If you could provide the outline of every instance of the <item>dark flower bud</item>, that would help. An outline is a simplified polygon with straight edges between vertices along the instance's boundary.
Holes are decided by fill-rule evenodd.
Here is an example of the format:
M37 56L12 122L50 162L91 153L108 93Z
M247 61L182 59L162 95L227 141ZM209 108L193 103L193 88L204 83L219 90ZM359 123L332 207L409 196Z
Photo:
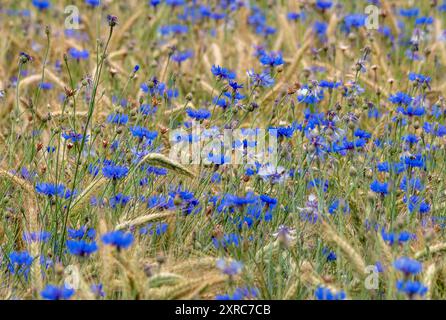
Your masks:
M107 18L108 23L111 28L116 27L114 26L118 25L118 20L117 16L112 15L108 15Z
M166 262L166 258L163 254L159 254L158 256L157 254L156 260L159 265L161 265L165 263Z
M32 61L32 57L26 53L24 52L20 52L19 56L20 62L21 64L25 64L30 61Z

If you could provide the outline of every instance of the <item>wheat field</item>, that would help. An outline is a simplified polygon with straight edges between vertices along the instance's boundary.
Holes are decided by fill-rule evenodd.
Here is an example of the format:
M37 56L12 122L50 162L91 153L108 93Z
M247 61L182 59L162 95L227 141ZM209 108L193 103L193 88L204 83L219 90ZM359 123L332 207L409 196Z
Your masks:
M0 124L0 299L89 299L322 300L445 299L446 147L446 4L441 1L245 0L70 0L0 0Z

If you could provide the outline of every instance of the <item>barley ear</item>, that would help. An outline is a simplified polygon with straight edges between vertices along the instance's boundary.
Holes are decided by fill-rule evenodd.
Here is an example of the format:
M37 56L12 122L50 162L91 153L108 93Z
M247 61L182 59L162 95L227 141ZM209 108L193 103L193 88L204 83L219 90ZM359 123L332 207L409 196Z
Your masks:
M158 166L169 169L176 173L180 174L193 178L195 177L195 174L191 171L179 163L170 159L167 157L161 154L153 153L149 153L139 162L135 169L136 169L141 165L145 163L156 166Z
M363 277L367 275L366 272L366 265L359 253L357 253L355 249L332 228L326 221L322 221L322 231L323 231L322 235L326 240L326 241L338 246L342 251L347 259L352 265L356 272Z

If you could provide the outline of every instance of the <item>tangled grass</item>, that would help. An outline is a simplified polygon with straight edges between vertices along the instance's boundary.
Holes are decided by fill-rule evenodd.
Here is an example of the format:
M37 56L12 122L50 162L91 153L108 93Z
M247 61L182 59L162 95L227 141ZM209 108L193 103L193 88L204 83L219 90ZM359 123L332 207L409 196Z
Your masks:
M6 299L441 299L445 298L445 235L446 105L444 100L446 55L444 24L446 5L435 1L172 1L36 1L2 1L0 8L0 90L0 144L2 148L0 167L0 298ZM199 123L207 134L218 138L224 130L246 129L247 135L235 143L240 148L250 143L248 129L277 129L277 165L259 162L235 164L211 152L198 164L171 158L177 139L193 141L192 123ZM365 6L373 4L380 9L378 30L366 28ZM75 4L80 14L79 29L67 29L64 7ZM186 136L174 136L181 127Z

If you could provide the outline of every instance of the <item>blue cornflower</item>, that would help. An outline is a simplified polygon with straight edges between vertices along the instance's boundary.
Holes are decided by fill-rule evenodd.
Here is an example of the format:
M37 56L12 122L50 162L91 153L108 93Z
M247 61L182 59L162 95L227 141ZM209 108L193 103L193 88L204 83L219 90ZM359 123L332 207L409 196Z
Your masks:
M338 260L337 259L336 253L332 251L327 248L323 248L322 250L322 254L327 257L326 258L328 262L334 261Z
M279 137L290 138L294 135L295 129L293 126L290 126L286 127L275 127L277 128L272 127L268 130L270 130L274 132L273 130L276 130L277 135L278 139Z
M63 196L65 192L65 186L61 184L58 185L50 183L37 183L35 189L38 193L45 195L49 197L56 196Z
M348 141L347 137L343 137L343 139L333 144L333 151L341 154L342 155L347 155L346 151L351 150L357 149L361 148L365 146L367 142L367 140L362 138L352 141Z
M8 267L9 271L13 274L21 275L25 276L26 279L30 271L30 267L33 262L33 258L27 251L19 252L15 251L10 253L9 258L9 262Z
M220 107L224 109L225 109L231 106L231 102L227 99L223 98L214 97L213 102L215 105Z
M343 28L347 33L351 32L352 27L353 28L358 28L364 26L366 21L366 15L360 14L351 14L344 17L344 21Z
M165 2L166 4L174 7L177 6L181 6L185 4L185 0L166 0Z
M62 137L66 140L70 141L74 143L82 140L83 139L83 135L79 133L75 133L74 131L69 131L71 132L66 132L62 133ZM89 136L87 134L85 141L88 141Z
M217 172L214 172L211 177L211 183L220 183L221 181L221 174Z
M308 182L307 187L309 189L316 187L319 188L323 186L323 188L322 188L324 192L327 192L329 185L329 181L327 180L322 180L318 178L317 178Z
M74 289L67 288L65 285L59 287L52 285L47 285L41 292L42 299L43 298L47 300L64 300L69 299L73 296L75 292Z
M339 86L343 84L341 82L329 81L325 80L321 80L319 83L319 87L323 88L334 89L339 87Z
M119 204L119 206L123 207L130 201L130 197L125 195L121 193L119 193L112 197L111 197L109 201L111 209L112 208L116 208Z
M245 98L245 96L239 93L237 90L241 86L236 82L229 83L232 84L231 87L234 90L231 92L228 91L223 93L223 97L224 96L232 100L234 100L234 102L236 102Z
M287 19L290 20L295 21L300 19L305 18L305 14L304 12L300 13L294 12L290 12L288 13L287 14Z
M213 236L212 241L216 249L221 248L219 247L223 248L232 247L230 246L238 247L241 241L241 239L239 235L232 233L230 234L224 234L222 238L218 239L214 237Z
M152 235L156 234L158 236L162 235L166 233L168 229L168 224L166 223L159 223L155 224L149 223L149 224L143 227L139 230L139 233L142 235L148 235L146 234Z
M401 244L402 244L410 240L415 239L416 239L416 235L405 231L400 232L400 233L398 237L398 243Z
M154 230L152 227L152 231L151 229L150 234L154 234L154 233L159 236L160 235L165 234L168 230L168 223L157 223L156 225L155 223Z
M172 55L171 59L176 62L180 64L190 58L193 57L193 53L191 50L188 50L184 51L179 51Z
M225 68L218 66L213 65L211 69L212 74L218 78L221 79L225 79L230 80L235 79L236 75L235 73Z
M36 242L41 242L46 243L49 239L51 236L51 232L41 231L39 232L28 232L23 234L23 240L29 243Z
M179 95L179 90L176 88L170 88L166 90L166 95L168 99L174 99L178 97Z
M255 6L252 6L250 15L248 18L248 23L254 30L257 34L262 35L266 37L276 32L276 29L272 27L267 25L266 20L266 16L259 7Z
M42 82L39 84L39 88L43 90L51 90L53 88L53 84L49 82Z
M164 36L166 36L170 34L183 34L188 33L189 29L187 25L175 24L173 25L165 25L160 27L159 30L160 34Z
M51 6L51 2L48 0L32 0L32 4L39 10L43 10L47 9Z
M139 110L142 114L146 116L153 115L156 113L157 109L156 107L152 107L152 106L148 104L145 104L141 105Z
M309 105L313 105L316 104L321 101L324 97L324 95L323 90L318 90L313 88L311 89L306 85L305 85L298 91L297 98L298 102L303 102Z
M381 230L381 235L384 241L388 243L388 244L392 246L395 242L396 238L397 239L397 243L401 245L408 241L416 238L415 234L412 234L406 231L403 231L398 234L397 234L393 232L386 232L384 228L384 226Z
M264 203L269 207L275 207L277 204L277 199L269 196L267 195L262 194L259 198Z
M119 98L115 95L113 95L112 98L112 102L115 106L115 104L119 105L124 108L127 107L128 103L128 100L124 98L120 98L122 99L119 101L118 100ZM118 113L120 113L119 111Z
M128 115L119 113L113 113L107 116L107 121L108 123L112 123L120 125L126 125L129 119Z
M255 70L251 70L247 72L247 73L253 83L259 86L264 87L271 87L275 82L273 78L271 76L268 70L264 70L262 73L258 74L253 71Z
M262 64L268 66L273 67L281 65L285 64L284 63L282 55L280 52L269 52L271 53L264 52L260 57L259 59Z
M119 250L129 247L132 243L134 238L132 234L130 233L124 233L123 231L117 230L119 231L114 231L107 233L102 236L102 241L106 244L113 246L114 246Z
M103 289L103 284L99 283L100 284L95 284L91 285L90 290L91 288L92 293L97 297L105 297L105 293Z
M229 262L223 259L219 259L218 261L217 259L217 268L221 270L223 274L230 275L228 276L233 276L241 272L243 265L242 263L234 260Z
M414 195L409 198L408 207L408 208L411 213L414 212L418 212L422 214L424 213L428 213L430 210L430 205L425 201L421 198L415 195ZM407 198L405 195L404 199L403 199L406 204L407 202Z
M326 1L321 0L317 0L315 4L316 4L316 8L323 10L326 10L331 8L334 2L325 0Z
M317 34L320 39L324 39L325 38L328 26L329 25L325 22L316 21L313 25L313 31Z
M417 17L419 14L419 8L413 7L415 8L401 9L400 8L400 12L399 10L400 15L406 17Z
M317 300L344 300L346 299L346 295L344 291L340 291L336 293L334 293L328 288L324 288L326 287L319 286L315 291L315 296Z
M239 82L233 81L229 81L229 86L232 88L233 94L236 93L237 93L238 89L243 88L243 85L238 83Z
M150 166L148 166L146 170L147 174L153 174L159 176L167 175L168 171L166 168L162 168Z
M105 177L114 180L123 178L128 175L129 170L127 167L110 165L106 165L108 166L103 167L102 172Z
M84 257L88 256L97 251L98 248L96 242L92 242L90 243L84 240L68 240L66 244L70 253L70 254L79 256Z
M402 92L398 92L395 94L390 96L389 101L394 104L403 105L408 105L412 102L413 98L410 96Z
M97 166L93 164L89 164L88 168L87 169L89 174L93 175L95 178L99 172L99 166Z
M419 74L412 72L410 72L409 75L409 80L412 81L416 81L420 83L430 84L430 83L432 79L431 77L422 75L423 74Z
M418 155L414 155L404 156L401 158L401 162L405 164L406 166L411 167L425 167L425 157L420 154L416 154Z
M68 55L72 57L73 59L80 60L85 60L89 58L89 54L88 50L79 50L75 48L70 48L68 51Z
M388 191L389 187L387 182L382 183L376 180L370 184L370 189L373 191L382 195L384 195L388 194L389 190Z
M67 229L68 238L78 240L84 239L84 237L89 239L92 240L96 237L96 233L95 229L91 228L87 228L86 226L83 226L78 229L70 229L72 228Z
M397 107L396 111L400 113L409 117L418 116L423 116L425 113L425 111L424 107L420 106L418 107L410 105L406 108L405 108L401 106Z
M284 168L280 166L275 166L271 164L267 164L259 168L257 173L264 181L268 181L274 184L281 183L283 183L286 179L287 178L285 174L285 168Z
M30 172L26 167L22 167L20 170L20 172L16 172L15 170L10 171L15 175L17 175L18 174L21 178L30 182L33 182L37 175L35 172Z
M56 149L56 147L47 146L46 151L49 153L54 153Z
M414 134L406 134L408 135L404 135L401 139L403 139L401 140L411 145L418 143L418 142L420 139L419 137Z
M143 127L137 126L133 126L135 127L130 127L129 129L134 137L137 137L141 139L145 138L148 140L154 140L158 136L158 132L154 131L150 131L147 129Z
M218 206L218 210L219 212L223 211L225 208L238 207L243 207L256 202L256 198L252 192L248 193L247 193L246 197L241 197L231 194L225 194L222 199L220 205Z
M419 54L419 51L415 51L410 48L405 51L405 56L409 59L415 61L422 61L423 59L422 55Z
M380 26L378 30L382 35L386 37L392 42L393 42L395 37L394 36L392 33L392 29L388 26Z
M420 17L416 19L415 24L416 25L431 25L433 23L434 19L433 17L423 16L425 17Z
M399 174L405 171L406 170L406 166L404 164L397 162L399 163L390 163L390 165L387 161L385 162L381 162L376 165L376 169L377 168L379 172L395 172Z
M192 118L198 121L199 121L207 119L211 116L211 112L209 110L205 109L193 110L195 109L189 108L186 111L187 115Z
M99 0L85 0L85 3L90 6L92 7L96 7L100 5L101 1Z
M428 288L421 283L417 281L413 281L409 280L405 281L399 280L401 281L397 281L396 286L398 290L399 291L407 294L410 299L411 297L411 299L416 295L423 296L427 293L428 289Z
M357 128L354 132L354 136L360 138L365 139L369 139L373 136L370 133L359 128Z
M211 12L209 16L211 19L218 20L216 21L224 19L227 15L225 13L221 12L213 12L212 13ZM205 14L206 15L208 14L204 11L201 12Z
M409 182L407 176L404 176L400 184L400 189L407 192L409 190L416 190L420 191L424 189L424 187L420 179L418 178L411 178Z
M349 204L343 199L335 199L331 204L329 207L329 210L328 210L330 214L333 214L341 207L344 213L348 213L350 211Z
M424 131L431 134L435 136L441 137L446 136L446 126L442 125L438 123L433 123L425 122L423 126Z
M406 257L401 257L396 260L393 265L398 270L402 272L407 276L411 274L415 275L420 273L422 270L422 264L416 260Z

